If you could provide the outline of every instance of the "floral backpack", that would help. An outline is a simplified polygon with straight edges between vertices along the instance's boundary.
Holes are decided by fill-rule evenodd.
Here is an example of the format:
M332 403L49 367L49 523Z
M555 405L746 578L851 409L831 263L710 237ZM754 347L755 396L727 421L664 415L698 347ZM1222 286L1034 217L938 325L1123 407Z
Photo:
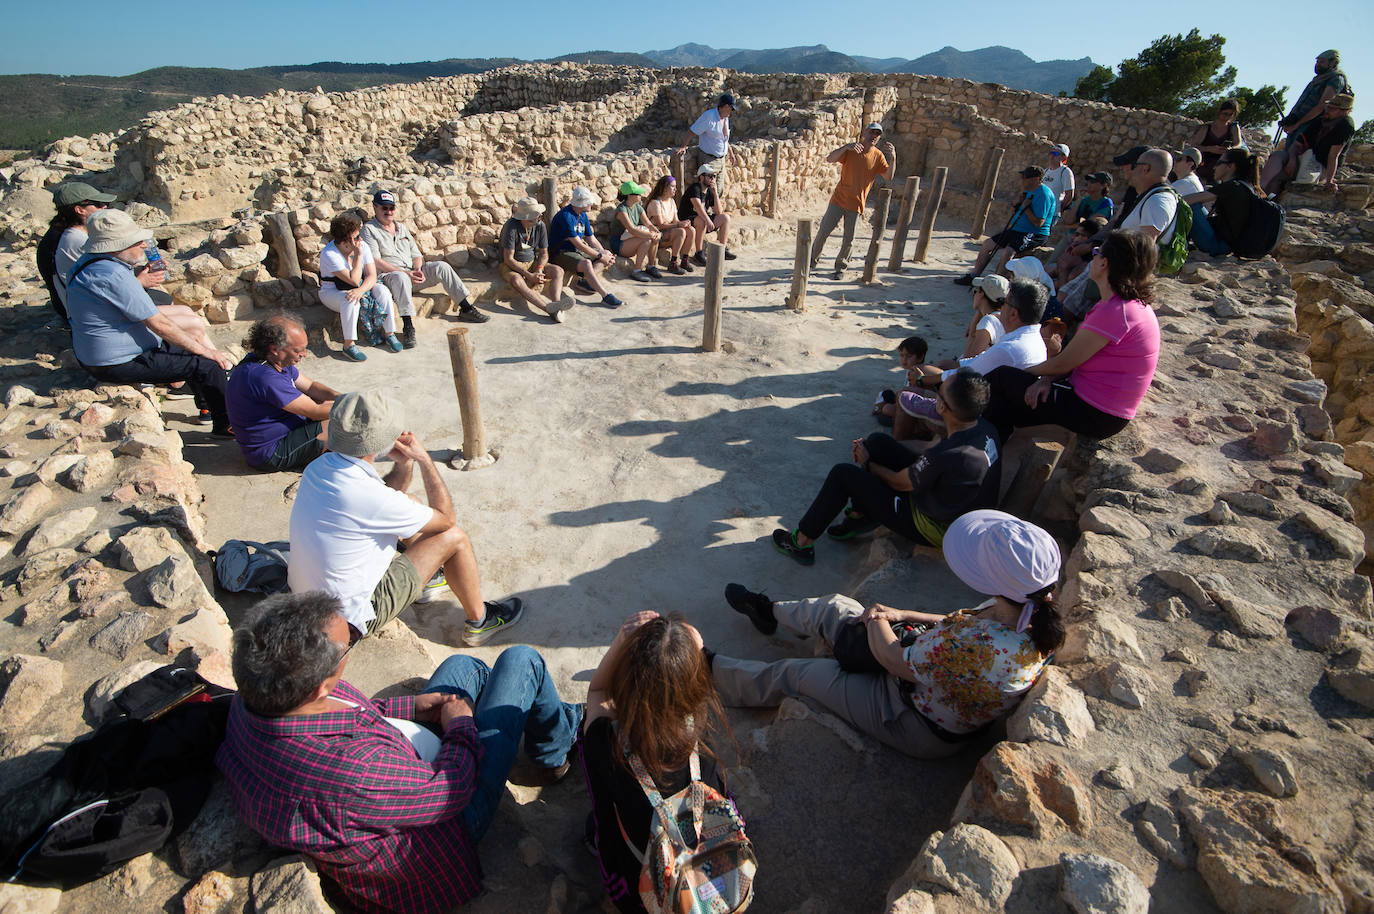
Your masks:
M664 799L638 756L628 752L628 761L655 812L645 853L634 852L642 865L638 892L648 914L728 914L745 911L753 898L753 882L758 865L752 845L744 830L744 822L732 801L701 781L699 755L694 750L690 759L690 782L685 789ZM684 836L690 832L693 840L689 843Z

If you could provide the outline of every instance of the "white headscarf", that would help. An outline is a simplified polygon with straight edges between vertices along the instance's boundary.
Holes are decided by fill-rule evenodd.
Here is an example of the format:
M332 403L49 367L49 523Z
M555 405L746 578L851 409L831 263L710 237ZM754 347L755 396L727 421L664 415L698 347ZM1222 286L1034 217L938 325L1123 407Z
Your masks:
M1057 542L1043 529L1004 512L993 510L978 510L964 514L949 527L943 539L943 551L949 567L969 587L987 596L1000 596L1024 606L1017 627L1018 632L1025 631L1036 606L1029 596L1057 583L1061 566L1061 555Z

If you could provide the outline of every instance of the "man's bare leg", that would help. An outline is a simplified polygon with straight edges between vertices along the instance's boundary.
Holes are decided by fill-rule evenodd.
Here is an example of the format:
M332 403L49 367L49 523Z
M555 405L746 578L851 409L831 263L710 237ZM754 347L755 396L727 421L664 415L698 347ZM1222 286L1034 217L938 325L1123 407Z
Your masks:
M414 565L422 581L428 582L442 565L450 589L459 602L468 620L476 622L485 618L486 610L481 596L479 572L471 541L463 529L456 525L446 530L426 535L417 535L406 541L406 555Z

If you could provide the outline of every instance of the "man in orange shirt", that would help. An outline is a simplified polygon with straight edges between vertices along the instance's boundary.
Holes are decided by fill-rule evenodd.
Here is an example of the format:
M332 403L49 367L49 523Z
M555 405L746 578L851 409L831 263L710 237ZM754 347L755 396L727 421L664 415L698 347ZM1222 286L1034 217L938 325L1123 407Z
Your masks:
M845 145L828 154L826 162L842 164L840 181L822 218L811 252L811 270L815 270L828 237L842 217L844 221L842 242L835 264L833 279L841 280L851 252L856 220L864 211L864 202L875 178L881 173L889 182L895 174L896 161L893 143L883 142L881 152L876 146L883 133L881 125L875 122L868 125L861 141Z

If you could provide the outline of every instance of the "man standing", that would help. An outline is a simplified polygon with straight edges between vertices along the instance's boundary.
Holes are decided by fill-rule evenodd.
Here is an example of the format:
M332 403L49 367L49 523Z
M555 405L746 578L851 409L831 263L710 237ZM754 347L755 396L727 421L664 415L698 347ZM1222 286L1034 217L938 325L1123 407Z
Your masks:
M1034 165L1025 167L1020 173L1022 194L1007 228L988 238L984 243L970 273L955 279L955 284L970 286L999 251L1005 249L1008 256L1016 256L1047 240L1057 212L1057 201L1053 191L1043 182L1044 170Z
M1068 145L1060 143L1052 147L1049 153L1049 166L1043 175L1042 182L1050 188L1056 199L1056 213L1068 212L1073 205L1075 193L1075 175L1067 163L1070 151Z
M841 163L841 177L822 218L810 254L811 270L815 269L820 259L826 240L843 218L842 242L835 263L833 279L840 280L849 260L857 217L863 214L867 195L876 177L881 174L888 182L894 178L896 165L895 148L891 142L884 142L880 151L876 144L883 134L882 126L875 121L866 127L861 140L838 148L826 157L827 163Z
M1140 154L1134 163L1126 166L1130 186L1137 193L1136 202L1120 221L1119 228L1123 230L1138 230L1162 247L1168 245L1173 237L1176 213L1179 197L1168 184L1168 178L1173 166L1172 155L1164 149L1150 148Z
M464 645L479 646L497 632L515 625L524 609L518 597L499 603L483 603L474 549L466 533L457 524L450 495L430 455L415 435L406 430L401 401L376 390L339 395L330 411L327 438L329 451L311 463L303 474L291 514L288 582L293 593L322 590L338 597L355 639L377 631L412 603L431 601L446 584L464 609L467 620L462 638ZM417 466L424 486L428 507L405 494ZM373 466L380 456L390 456L395 465L385 478ZM397 541L405 541L405 553L397 553Z
M719 98L716 108L703 112L691 126L681 145L675 150L679 154L683 153L695 137L698 142L697 166L710 164L717 175L723 175L724 167L734 162L730 144L729 119L736 107L736 101L733 95L724 92Z
M734 260L738 257L727 248L731 216L721 210L716 185L717 176L712 164L702 164L697 171L697 180L685 191L679 206L679 219L692 222L687 246L693 248L692 262L705 267L704 242L707 234L716 233L718 242L726 248L724 255L725 260Z
M146 247L154 236L121 210L99 209L88 218L85 251L68 276L66 307L72 326L74 352L79 363L99 380L122 384L187 382L211 417L213 437L233 437L225 403L228 370L234 364L228 356L180 327L156 307L146 290L160 286L166 278L165 268L154 271L146 263Z
M329 412L339 393L321 382L306 377L295 367L308 352L308 339L303 325L293 317L281 315L253 323L242 344L250 353L235 368L229 380L226 398L227 408L238 443L248 464L258 469L275 470L302 469L323 452Z
M582 715L580 707L562 702L540 654L525 645L508 648L491 667L472 656L454 655L440 665L421 693L374 701L343 679L351 635L338 597L319 592L271 596L254 607L234 636L232 664L239 690L231 702L224 740L216 756L239 818L272 845L308 855L341 890L350 909L372 914L443 914L482 893L477 845L495 818L520 743L548 784L564 776Z
M1279 123L1285 134L1292 136L1305 124L1321 115L1323 109L1322 104L1342 92L1348 91L1348 78L1339 68L1339 51L1331 49L1322 52L1316 57L1313 78L1304 89L1290 111Z
M569 204L558 211L551 220L549 228L549 246L555 262L569 279L577 275L576 287L582 291L601 295L602 304L612 308L619 308L625 303L606 289L601 278L602 271L615 263L615 256L603 248L592 229L588 214L591 207L597 203L597 199L590 189L580 186L574 189Z
M408 349L416 347L416 337L413 320L415 313L411 287L422 287L439 282L458 309L458 320L480 324L490 319L471 303L468 291L452 266L443 261L425 262L416 242L408 229L395 219L396 197L389 191L377 191L373 197L374 217L363 225L361 234L371 251L380 280L390 292L402 322L402 345Z

